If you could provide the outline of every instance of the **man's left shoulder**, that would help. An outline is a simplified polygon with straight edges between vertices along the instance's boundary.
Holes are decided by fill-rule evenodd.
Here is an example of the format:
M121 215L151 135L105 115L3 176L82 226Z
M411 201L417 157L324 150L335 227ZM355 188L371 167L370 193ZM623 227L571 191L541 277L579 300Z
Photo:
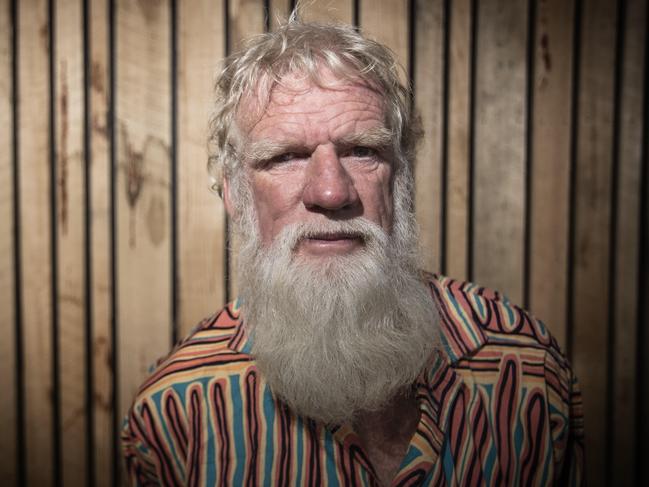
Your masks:
M500 293L487 288L437 275L427 274L427 279L440 316L440 329L450 368L462 384L463 396L472 412L481 411L499 436L522 448L522 441L535 442L540 451L545 450L546 467L553 471L554 483L565 485L579 485L582 477L583 463L583 416L581 395L577 381L568 360L545 325L521 307L513 303ZM501 455L502 466L517 460Z
M497 291L471 283L452 279L444 276L426 273L426 277L440 313L440 326L446 350L453 362L471 359L488 351L509 355L544 356L545 362L561 369L570 369L569 364L558 343L544 323Z

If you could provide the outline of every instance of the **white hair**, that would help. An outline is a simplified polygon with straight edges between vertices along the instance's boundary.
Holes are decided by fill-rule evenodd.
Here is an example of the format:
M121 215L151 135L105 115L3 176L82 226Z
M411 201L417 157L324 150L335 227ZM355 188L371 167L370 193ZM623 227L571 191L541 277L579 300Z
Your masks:
M240 149L242 142L236 122L242 100L251 93L267 98L275 85L280 84L287 74L299 73L309 78L315 85L322 86L321 72L323 68L340 78L363 83L379 92L385 103L386 125L392 134L395 158L395 173L406 172L411 180L415 146L421 136L420 122L412 110L410 89L401 83L399 75L400 68L392 52L386 46L362 36L353 26L338 24L322 24L302 22L294 15L275 31L259 35L248 40L242 49L228 57L216 81L216 101L210 124L208 169L213 181L212 187L221 192L224 178L231 182L235 180L241 164Z

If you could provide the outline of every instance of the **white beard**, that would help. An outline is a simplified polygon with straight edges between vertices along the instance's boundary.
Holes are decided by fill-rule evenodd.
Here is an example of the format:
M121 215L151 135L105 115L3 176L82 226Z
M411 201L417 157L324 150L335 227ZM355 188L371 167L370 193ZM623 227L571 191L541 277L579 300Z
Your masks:
M359 412L379 410L398 394L407 392L439 345L438 313L427 285L422 279L416 263L416 232L410 217L400 219L395 213L395 229L391 238L377 225L362 218L346 221L322 221L285 227L269 248L261 246L253 217L243 218L238 227L243 241L239 256L239 271L244 323L252 338L252 353L272 392L297 413L330 424L350 423ZM363 239L365 246L349 255L320 258L297 257L294 250L300 239L314 232L353 232Z

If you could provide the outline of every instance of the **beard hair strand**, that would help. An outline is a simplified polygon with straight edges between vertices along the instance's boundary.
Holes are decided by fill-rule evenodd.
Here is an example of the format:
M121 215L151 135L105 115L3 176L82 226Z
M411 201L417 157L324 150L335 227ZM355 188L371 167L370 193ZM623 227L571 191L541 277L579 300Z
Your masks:
M438 314L427 284L422 279L416 260L415 230L410 215L399 219L395 212L395 229L392 236L387 235L379 226L363 218L344 221L328 220L286 226L268 248L261 245L254 216L250 215L239 222L239 234L245 236L239 254L239 272L244 322L252 341L252 352L262 376L268 383L272 392L298 414L329 424L350 422L362 411L378 411L399 394L408 391L439 345ZM363 248L348 255L322 258L305 258L294 254L299 240L310 234L324 231L358 234L364 241Z

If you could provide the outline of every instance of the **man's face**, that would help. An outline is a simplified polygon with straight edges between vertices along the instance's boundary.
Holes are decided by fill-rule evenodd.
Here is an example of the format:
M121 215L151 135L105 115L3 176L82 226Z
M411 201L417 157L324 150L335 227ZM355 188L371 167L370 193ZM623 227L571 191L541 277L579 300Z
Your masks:
M257 217L262 245L268 246L286 226L298 223L317 223L329 220L346 220L361 216L382 227L388 234L391 230L393 215L391 138L386 126L382 100L378 93L364 85L336 79L325 72L324 81L327 88L318 87L300 76L288 76L275 86L261 115L257 99L249 99L243 103L240 112L248 115L239 118L239 123L246 135L244 165L250 184ZM298 255L307 258L351 253L364 245L363 240L352 234L323 232L300 240L294 250Z

